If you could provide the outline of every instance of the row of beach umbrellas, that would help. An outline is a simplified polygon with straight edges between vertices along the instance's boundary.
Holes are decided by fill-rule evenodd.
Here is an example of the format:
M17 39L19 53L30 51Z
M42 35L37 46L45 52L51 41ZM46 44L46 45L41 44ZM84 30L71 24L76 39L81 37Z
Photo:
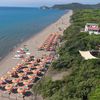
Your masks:
M54 34L50 34L43 44L41 44L43 45L39 47L39 51L40 50L52 51L56 49L54 48L57 44L57 42L60 37L60 35L56 33L52 33Z

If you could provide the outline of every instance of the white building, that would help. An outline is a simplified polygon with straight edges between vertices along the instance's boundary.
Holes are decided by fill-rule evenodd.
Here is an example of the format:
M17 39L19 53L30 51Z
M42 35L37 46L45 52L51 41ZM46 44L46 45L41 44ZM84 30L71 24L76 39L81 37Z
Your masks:
M89 34L100 34L100 29L98 24L92 23L87 23L85 26L85 32L89 32Z

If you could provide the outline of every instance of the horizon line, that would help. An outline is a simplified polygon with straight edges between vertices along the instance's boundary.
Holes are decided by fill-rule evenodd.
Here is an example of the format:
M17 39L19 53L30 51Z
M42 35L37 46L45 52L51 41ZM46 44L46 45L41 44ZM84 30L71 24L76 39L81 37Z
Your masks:
M17 8L15 7L20 8L38 8L42 6L44 6L51 7L55 5L63 5L76 3L86 5L95 5L100 3L91 3L93 4L89 3L84 3L72 2L73 3L69 3L63 4L65 3L51 5L51 6L50 5L46 5L34 6L18 6L16 5L12 6L14 5L9 5L5 6L1 5L0 7L12 7L15 8L13 7Z

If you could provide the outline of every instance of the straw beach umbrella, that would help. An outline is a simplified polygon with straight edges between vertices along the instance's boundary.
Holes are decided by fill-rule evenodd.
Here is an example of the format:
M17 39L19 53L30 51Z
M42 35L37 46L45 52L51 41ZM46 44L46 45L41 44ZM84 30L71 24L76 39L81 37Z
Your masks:
M36 66L37 69L40 69L42 67L40 66Z
M36 68L41 70L42 69L45 67L41 66L36 66Z
M23 70L24 72L28 72L29 70L29 68L24 68Z
M1 77L0 80L5 81L8 77L9 76L5 75Z
M23 87L19 87L17 90L18 93L21 94L25 93L25 88Z
M25 85L29 85L31 82L31 80L23 80L23 84Z
M11 91L13 87L13 85L11 84L7 84L5 87L6 90Z
M34 67L34 64L28 64L27 67L30 68Z
M25 75L22 71L22 73L18 73L19 78L20 77L23 77Z
M21 80L19 78L15 78L11 81L14 83L17 83Z
M16 72L12 70L7 72L8 76L10 76L14 74Z
M40 70L36 69L38 70L33 70L32 72L37 75L38 74L40 73Z
M35 77L37 76L30 74L32 75L28 75L27 74L28 78L33 79L37 78Z
M17 64L18 68L19 68L24 65L20 63Z
M17 66L12 68L13 71L17 71L20 67L21 66Z

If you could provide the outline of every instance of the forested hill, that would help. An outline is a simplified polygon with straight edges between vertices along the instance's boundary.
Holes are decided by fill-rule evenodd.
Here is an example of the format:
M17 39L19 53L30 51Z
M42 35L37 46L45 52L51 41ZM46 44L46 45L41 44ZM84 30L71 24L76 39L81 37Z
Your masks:
M70 4L65 4L59 5L55 5L51 8L56 9L100 9L100 3L95 5L84 4L76 3L72 3Z

